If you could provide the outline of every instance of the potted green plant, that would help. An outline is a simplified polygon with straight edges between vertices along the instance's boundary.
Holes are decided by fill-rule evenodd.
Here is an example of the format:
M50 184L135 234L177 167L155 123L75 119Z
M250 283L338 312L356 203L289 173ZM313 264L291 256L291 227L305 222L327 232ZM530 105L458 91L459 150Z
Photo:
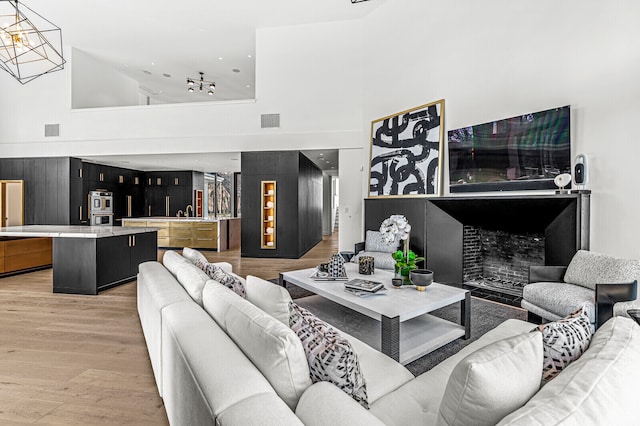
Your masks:
M383 221L379 230L385 240L389 243L400 241L402 242L402 249L397 250L392 256L395 261L395 276L402 279L404 284L410 284L409 275L410 271L417 268L416 263L426 259L416 255L413 251L409 249L409 245L411 226L404 215L392 215Z

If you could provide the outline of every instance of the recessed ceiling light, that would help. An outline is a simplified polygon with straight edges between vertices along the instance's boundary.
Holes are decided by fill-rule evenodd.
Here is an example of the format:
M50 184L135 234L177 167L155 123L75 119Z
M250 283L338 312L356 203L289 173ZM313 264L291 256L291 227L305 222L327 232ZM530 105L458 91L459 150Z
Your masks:
M252 87L250 85L246 85L247 89L248 88Z
M167 78L169 78L172 76L170 74L166 73L164 73L163 76Z
M151 62L151 65L154 66L155 66L155 62Z
M223 58L221 57L217 58L220 60L223 60Z
M252 58L252 55L250 54L248 54L248 58Z
M240 70L236 68L235 68L231 70L235 73L240 73Z
M331 162L327 160L326 163L329 164Z
M319 153L320 157L321 156L325 155L323 153Z
M144 73L148 75L152 75L152 74L151 72L147 70L143 70L143 74Z

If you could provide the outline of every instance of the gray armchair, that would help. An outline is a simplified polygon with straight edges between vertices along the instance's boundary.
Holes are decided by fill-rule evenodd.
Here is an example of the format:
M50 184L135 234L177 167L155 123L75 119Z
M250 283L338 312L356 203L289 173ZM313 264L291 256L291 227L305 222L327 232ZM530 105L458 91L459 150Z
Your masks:
M398 249L399 241L388 243L383 239L382 234L378 231L367 230L365 236L365 242L360 242L355 244L354 249L355 256L350 261L357 263L361 256L370 256L374 258L374 267L381 269L389 269L393 270L395 265L395 261L391 255Z
M612 316L619 315L628 316L627 310L640 307L637 291L637 282L640 277L640 261L613 257L589 251L579 250L575 255L568 266L530 266L529 284L524 287L521 306L529 312L529 318L537 316L543 319L552 321L561 319L584 305L591 322L596 328Z

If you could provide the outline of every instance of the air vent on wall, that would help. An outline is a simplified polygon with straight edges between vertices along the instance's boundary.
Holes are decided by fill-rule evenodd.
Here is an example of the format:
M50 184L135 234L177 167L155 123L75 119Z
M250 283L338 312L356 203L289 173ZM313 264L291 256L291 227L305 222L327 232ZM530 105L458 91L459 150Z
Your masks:
M60 135L60 125L58 124L45 124L45 137L56 137Z
M261 128L279 128L280 126L280 116L279 112L274 114L262 114L261 117Z

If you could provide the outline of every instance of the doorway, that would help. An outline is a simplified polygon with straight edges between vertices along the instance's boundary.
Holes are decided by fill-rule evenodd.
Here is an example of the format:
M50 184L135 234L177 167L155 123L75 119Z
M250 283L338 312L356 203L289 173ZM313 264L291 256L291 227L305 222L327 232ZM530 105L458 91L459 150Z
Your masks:
M22 226L24 223L24 181L20 180L2 180L0 183L0 224L2 227L11 226Z

